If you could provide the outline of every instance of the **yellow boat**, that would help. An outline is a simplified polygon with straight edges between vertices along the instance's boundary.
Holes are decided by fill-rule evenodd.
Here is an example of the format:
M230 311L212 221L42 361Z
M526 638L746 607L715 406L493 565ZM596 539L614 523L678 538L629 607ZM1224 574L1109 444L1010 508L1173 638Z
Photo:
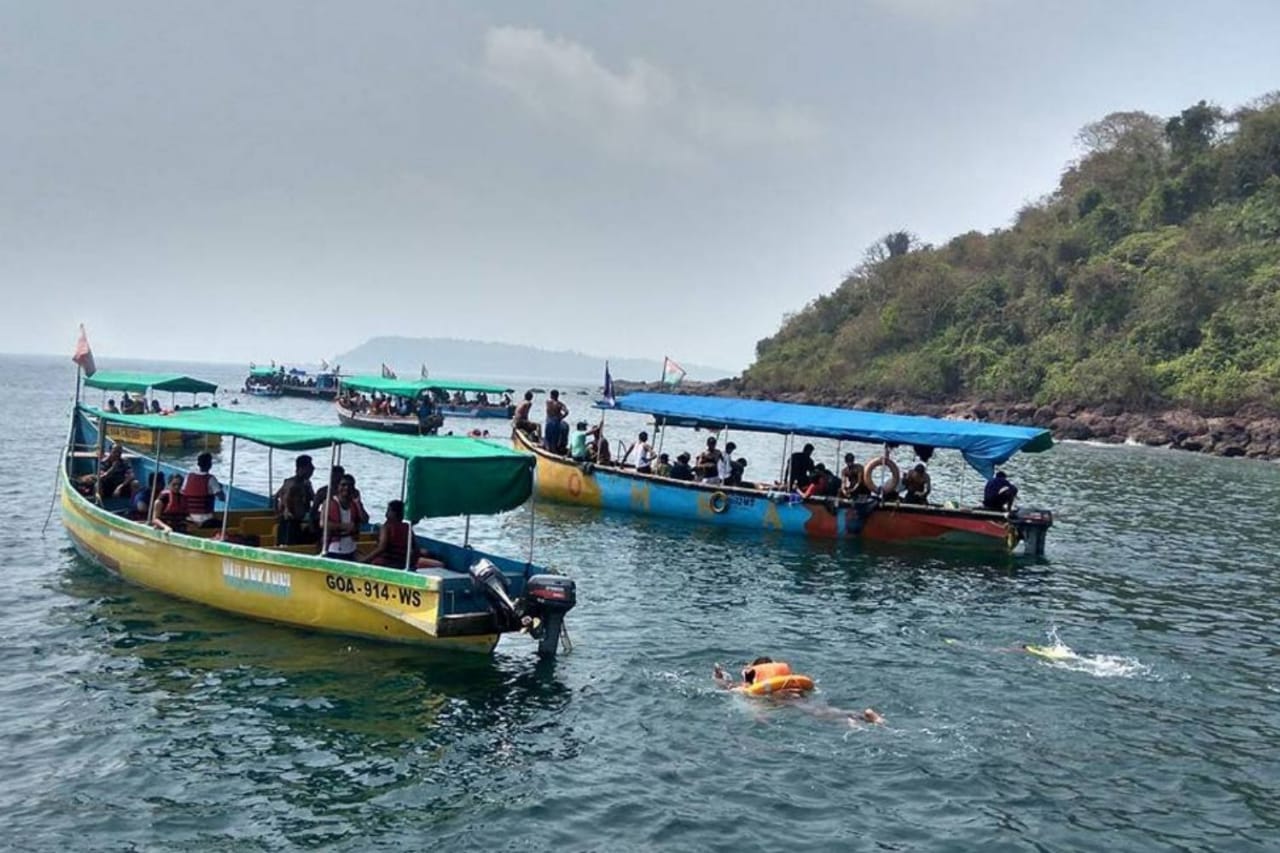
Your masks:
M531 562L500 557L461 545L415 536L419 548L442 560L444 566L413 571L320 557L318 545L278 545L272 500L234 487L236 441L243 439L278 449L309 450L355 444L404 460L401 494L411 536L413 523L425 517L501 512L522 504L532 491L533 459L500 446L461 437L416 437L387 435L337 426L313 426L259 415L214 409L185 410L168 416L113 414L77 405L62 477L60 515L78 553L129 581L166 594L257 619L387 641L482 652L491 652L503 632L524 630L540 640L539 653L553 656L559 643L564 615L577 601L572 579L543 573ZM97 499L92 480L112 425L151 429L170 419L184 431L231 436L231 479L212 525L179 532L129 517L125 499ZM158 454L125 456L141 483L157 470L172 472ZM357 539L362 546L376 541L376 530L366 528Z
M86 387L109 391L135 394L144 401L148 393L158 407L157 392L169 391L171 395L170 410L176 410L176 393L191 393L194 407L199 393L214 395L217 384L178 374L166 374L108 371L97 371L84 380ZM159 448L166 451L196 452L201 451L218 451L221 447L221 436L195 433L172 429L159 430L122 424L111 423L106 426L107 437L112 441L145 451Z

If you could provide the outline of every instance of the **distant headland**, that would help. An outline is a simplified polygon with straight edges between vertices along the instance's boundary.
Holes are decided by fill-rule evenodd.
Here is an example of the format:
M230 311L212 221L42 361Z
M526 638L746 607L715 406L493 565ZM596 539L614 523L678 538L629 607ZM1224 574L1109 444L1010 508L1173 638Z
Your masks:
M378 371L383 363L403 374L416 375L423 364L432 376L455 378L498 378L503 379L593 383L600 384L607 359L613 378L637 381L657 380L662 377L662 359L621 358L563 350L549 350L530 346L448 338L416 338L380 335L334 358L341 365L344 373ZM711 381L731 376L735 371L681 361L689 380Z

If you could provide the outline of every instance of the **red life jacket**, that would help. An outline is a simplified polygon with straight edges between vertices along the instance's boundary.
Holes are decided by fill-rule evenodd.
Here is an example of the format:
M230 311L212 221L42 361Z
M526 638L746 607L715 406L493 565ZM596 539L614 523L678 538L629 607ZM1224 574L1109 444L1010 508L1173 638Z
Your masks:
M161 519L170 524L185 521L187 514L185 502L180 492L175 492L167 488L161 492L162 505Z
M388 539L387 546L379 562L385 565L395 567L404 567L409 549L409 526L402 521L387 526Z
M212 477L211 473L191 472L187 475L181 490L183 500L189 513L196 514L209 514L213 513L215 496L210 490L210 481Z

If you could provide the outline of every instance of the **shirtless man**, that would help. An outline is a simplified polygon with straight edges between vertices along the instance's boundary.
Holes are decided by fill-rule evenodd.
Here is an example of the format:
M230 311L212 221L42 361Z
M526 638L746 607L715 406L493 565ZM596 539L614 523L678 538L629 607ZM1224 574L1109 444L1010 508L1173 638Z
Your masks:
M514 427L530 436L535 441L541 441L540 426L530 420L533 397L533 391L526 391L521 402L517 407L514 414Z
M311 523L311 511L316 497L310 482L314 469L311 456L304 454L297 457L295 464L295 475L285 480L275 496L277 515L277 542L282 545L309 544L319 541L317 534Z
M546 404L546 414L543 437L544 447L554 452L563 454L567 448L568 430L565 421L569 413L567 405L560 401L560 395L558 389L552 389Z

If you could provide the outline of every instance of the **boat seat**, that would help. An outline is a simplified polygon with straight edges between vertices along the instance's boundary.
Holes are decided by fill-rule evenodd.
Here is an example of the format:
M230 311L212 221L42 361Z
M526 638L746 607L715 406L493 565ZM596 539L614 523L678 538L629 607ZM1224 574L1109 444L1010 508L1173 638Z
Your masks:
M247 534L255 534L262 536L269 534L275 535L276 521L273 515L266 515L264 516L251 516L240 519L239 523L239 527L241 531Z

